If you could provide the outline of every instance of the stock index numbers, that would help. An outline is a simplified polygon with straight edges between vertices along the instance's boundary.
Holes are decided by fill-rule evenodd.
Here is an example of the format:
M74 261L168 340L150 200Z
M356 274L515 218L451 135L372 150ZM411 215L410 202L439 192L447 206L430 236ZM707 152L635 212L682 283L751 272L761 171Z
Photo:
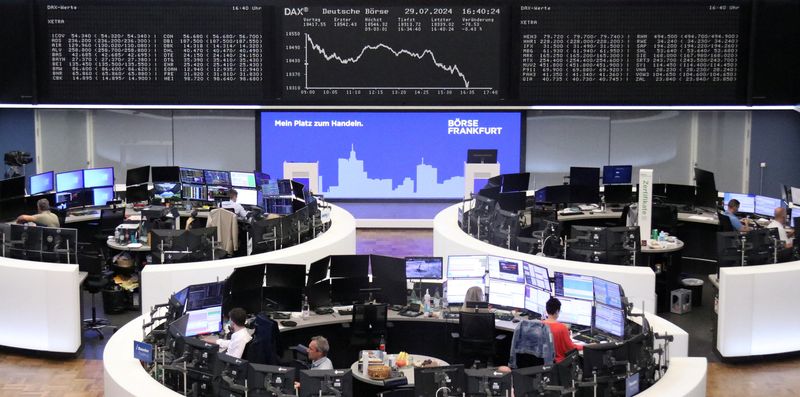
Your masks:
M502 42L506 25L507 11L500 6L449 6L363 7L315 6L282 9L282 98L291 101L356 102L371 101L405 101L411 98L417 101L495 102L504 94L506 55Z

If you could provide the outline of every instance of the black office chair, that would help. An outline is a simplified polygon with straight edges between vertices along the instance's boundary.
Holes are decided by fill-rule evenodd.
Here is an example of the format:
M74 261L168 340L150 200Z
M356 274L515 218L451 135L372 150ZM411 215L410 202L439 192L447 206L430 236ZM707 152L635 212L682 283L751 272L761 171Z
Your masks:
M673 206L661 205L652 205L652 214L651 218L652 228L667 232L671 235L675 235L677 227L677 208Z
M102 330L105 328L111 328L116 331L116 327L110 325L107 319L97 317L96 308L95 295L99 293L109 284L109 280L104 271L105 267L105 261L103 257L97 253L89 254L83 254L78 255L79 270L87 272L88 276L83 283L83 289L91 294L92 302L92 317L83 320L84 329L96 332L100 339L105 339Z
M100 218L98 222L89 223L90 226L95 228L94 231L94 242L98 250L108 257L106 242L109 235L113 235L116 228L119 225L124 222L125 207L119 207L115 208L101 209Z
M734 231L730 218L725 214L720 212L717 213L718 221L718 226L719 224L718 231L721 232L729 232Z
M351 324L351 334L350 341L351 347L356 351L377 349L382 336L386 341L387 335L387 312L388 306L385 304L355 304L353 310Z
M480 363L481 366L487 365L492 366L495 354L495 341L506 335L501 335L495 336L495 317L494 313L489 313L462 311L459 316L459 333L451 333L452 337L457 340L459 358L463 364L475 367Z

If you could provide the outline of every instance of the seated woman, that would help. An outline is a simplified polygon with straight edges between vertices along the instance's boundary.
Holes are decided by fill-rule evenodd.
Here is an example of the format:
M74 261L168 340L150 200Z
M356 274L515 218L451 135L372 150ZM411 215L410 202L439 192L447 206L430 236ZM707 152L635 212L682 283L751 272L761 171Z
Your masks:
M487 312L489 311L488 307L485 303L485 295L482 290L481 286L473 286L468 289L465 295L464 302L462 306L462 311L466 310L471 309L475 310L479 312Z

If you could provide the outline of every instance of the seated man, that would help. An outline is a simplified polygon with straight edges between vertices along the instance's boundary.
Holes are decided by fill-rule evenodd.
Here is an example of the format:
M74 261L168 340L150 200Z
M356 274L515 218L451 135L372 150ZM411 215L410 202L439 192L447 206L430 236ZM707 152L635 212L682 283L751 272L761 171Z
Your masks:
M747 223L742 223L735 213L738 211L740 205L739 201L735 199L731 199L727 205L727 210L725 214L730 220L732 226L734 230L741 232L746 232L750 230L750 228ZM744 221L747 222L748 220Z
M60 223L57 215L52 213L50 210L50 206L49 202L45 197L37 201L37 207L38 213L35 215L20 215L16 218L17 223L21 223L32 222L39 226L51 227L56 228L60 227Z
M333 365L330 359L327 357L330 347L328 340L322 336L316 336L311 338L308 348L307 354L311 364L310 369L315 370L327 370L334 369Z
M566 357L568 352L575 349L582 350L582 346L573 343L569 331L565 325L557 321L561 307L561 303L557 298L553 297L546 302L546 310L549 317L542 321L549 327L553 337L553 342L555 349L555 362L559 363Z
M231 208L234 212L239 220L244 220L247 216L247 212L242 205L237 202L238 192L234 189L230 189L229 194L230 200L228 201L222 202L222 208Z
M245 322L247 317L245 309L239 308L235 308L230 311L228 315L231 322L231 328L232 332L230 340L220 339L215 336L205 336L200 339L208 343L215 343L219 345L221 350L225 350L225 353L230 356L241 359L246 345L253 338L245 326Z
M774 217L772 221L767 225L767 228L774 228L778 229L779 239L784 242L784 248L792 248L793 242L789 238L789 234L785 228L786 220L786 209L783 207L778 207L774 209Z

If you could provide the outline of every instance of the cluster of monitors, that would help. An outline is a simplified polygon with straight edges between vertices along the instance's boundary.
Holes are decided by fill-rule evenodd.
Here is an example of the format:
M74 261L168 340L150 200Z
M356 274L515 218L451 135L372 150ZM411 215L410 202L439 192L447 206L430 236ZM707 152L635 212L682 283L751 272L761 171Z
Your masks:
M222 307L224 282L214 282L201 284L191 285L173 294L169 301L171 314L179 319L172 323L179 330L181 335L192 336L222 332L222 319L223 311Z
M217 227L207 227L188 230L160 229L153 229L151 232L151 250L153 259L153 263L179 263L212 260L213 240L217 235Z
M570 234L570 241L567 253L567 259L571 260L621 265L632 265L631 257L640 250L640 232L638 226L603 227L573 225Z
M260 184L255 172L245 172L210 170L206 170L172 166L146 166L127 170L126 182L128 202L147 201L150 197L146 185L151 179L150 175L152 172L153 197L160 200L169 200L182 199L198 201L214 201L228 197L230 189L236 188L238 193L238 202L242 204L258 205L258 192L257 188Z
M776 208L785 206L782 199L750 194L733 193L725 192L723 198L723 202L726 207L731 199L736 199L740 204L738 213L755 214L762 216L772 217Z
M620 338L624 336L625 315L622 301L623 293L621 285L596 277L555 272L554 285L552 289L547 268L520 260L491 256L449 256L448 261L445 294L449 303L462 303L468 289L477 285L484 291L488 291L488 303L496 306L526 310L542 314L546 314L546 303L553 295L559 298L562 304L560 320L567 323L583 326L591 326L610 335Z
M56 190L55 203L59 208L71 208L87 206L104 206L109 201L114 200L114 167L105 167L70 171L57 173L50 171L30 176L29 191L31 196L46 194Z
M367 301L370 295L380 302L395 305L407 305L406 259L377 255L333 255L310 264L306 288L310 306L316 307L340 304L348 305Z
M775 263L778 258L775 257L775 245L779 238L777 229L773 228L764 228L751 230L744 234L735 231L729 232L721 232L717 233L717 260L719 267L742 266L744 258L746 265L758 265ZM745 246L742 248L742 240L743 236L746 242Z
M2 249L7 257L33 261L42 261L47 262L77 264L77 229L63 228L56 228L0 223L0 239L3 245Z
M318 213L317 200L311 195L305 205L298 200L294 200L287 209L279 210L272 208L267 200L267 212L286 216L258 220L249 223L249 232L252 239L252 249L251 254L261 253L301 243L310 237L310 233L314 220Z

